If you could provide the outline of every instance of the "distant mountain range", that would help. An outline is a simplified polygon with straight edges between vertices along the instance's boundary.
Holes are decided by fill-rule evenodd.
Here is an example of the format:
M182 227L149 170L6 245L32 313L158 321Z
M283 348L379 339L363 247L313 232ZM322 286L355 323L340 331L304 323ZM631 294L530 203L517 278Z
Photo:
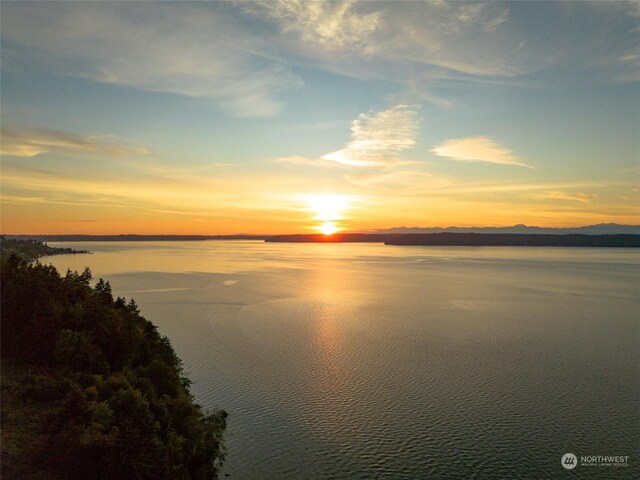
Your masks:
M609 223L607 224L598 224L579 227L559 228L550 228L533 226L529 226L522 224L506 227L458 227L454 226L446 227L397 227L386 229L373 230L362 233L381 234L403 234L426 233L475 233L498 234L551 234L562 235L575 234L598 235L629 234L640 234L640 225L628 225Z

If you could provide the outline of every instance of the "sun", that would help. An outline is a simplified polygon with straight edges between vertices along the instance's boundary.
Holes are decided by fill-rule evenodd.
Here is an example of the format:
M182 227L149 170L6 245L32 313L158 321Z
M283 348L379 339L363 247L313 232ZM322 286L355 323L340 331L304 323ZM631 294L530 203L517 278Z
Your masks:
M353 197L348 195L332 194L309 194L304 196L303 200L306 205L306 210L314 213L314 218L318 223L313 228L328 236L341 230L340 221L344 219L344 212L352 207Z
M327 222L317 227L316 227L320 232L326 236L332 235L332 234L337 232L340 229L332 222Z

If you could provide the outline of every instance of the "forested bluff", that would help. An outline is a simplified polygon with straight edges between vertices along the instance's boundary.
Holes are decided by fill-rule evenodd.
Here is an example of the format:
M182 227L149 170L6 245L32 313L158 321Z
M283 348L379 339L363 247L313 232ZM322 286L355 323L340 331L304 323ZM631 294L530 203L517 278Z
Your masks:
M43 264L32 258L46 252L46 246L31 244L16 249L12 242L2 241L1 270L1 423L1 479L41 480L84 479L216 479L224 457L223 437L227 414L222 410L206 412L195 402L178 358L167 337L161 335L155 325L143 317L133 299L113 298L110 282L99 279L94 286L89 268L80 273L68 271L62 277L53 266Z

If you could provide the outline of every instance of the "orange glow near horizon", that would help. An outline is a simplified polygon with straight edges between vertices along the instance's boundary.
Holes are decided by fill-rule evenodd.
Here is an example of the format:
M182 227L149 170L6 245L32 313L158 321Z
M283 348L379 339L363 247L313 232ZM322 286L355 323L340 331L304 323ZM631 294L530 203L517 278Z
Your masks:
M403 226L434 227L458 226L463 227L504 227L521 223L541 227L573 227L603 223L638 224L638 208L624 210L616 203L615 190L600 193L597 198L604 206L594 211L594 202L575 202L571 209L561 209L546 202L560 202L564 200L543 198L534 192L530 201L513 204L513 190L497 192L489 198L477 198L466 191L462 198L444 196L419 200L416 196L372 191L364 194L356 189L335 193L280 193L286 186L279 183L249 195L218 196L215 192L198 190L197 184L188 192L185 185L173 190L174 196L157 196L149 184L137 189L127 184L125 190L110 190L112 183L84 185L80 182L43 183L48 190L24 198L6 193L16 185L7 184L11 177L4 172L9 168L3 165L2 217L0 221L0 234L42 234L61 235L78 234L101 235L133 234L148 235L229 235L243 234L268 235L318 233L327 236L343 232L362 232ZM32 179L22 178L19 187L43 180L35 174ZM296 187L309 191L318 186L302 184ZM619 208L615 215L608 213L609 206Z

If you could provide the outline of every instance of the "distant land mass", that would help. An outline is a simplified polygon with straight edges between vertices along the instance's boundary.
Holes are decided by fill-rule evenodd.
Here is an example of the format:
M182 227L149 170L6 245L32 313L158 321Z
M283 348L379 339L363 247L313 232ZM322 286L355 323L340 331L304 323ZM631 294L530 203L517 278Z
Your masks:
M320 234L302 235L282 235L266 238L265 242L292 243L383 243L387 245L416 245L449 246L547 246L570 247L640 247L640 235L630 234L598 235L574 234L561 235L547 234L506 234L484 233L459 233L446 232L442 233L378 234L344 234L324 235Z
M381 234L401 234L424 233L485 233L528 234L557 234L561 235L574 234L599 235L628 234L640 234L640 225L629 225L610 223L577 227L559 228L554 228L533 226L529 226L522 224L504 227L458 227L454 226L444 227L395 227L387 229L380 229L362 233Z
M595 235L573 234L562 235L542 234L499 234L477 233L431 233L429 234L409 234L395 236L384 242L388 245L422 245L445 246L499 246L576 247L640 247L640 235L627 234L609 235Z
M51 247L41 241L29 239L25 240L9 239L4 236L0 236L0 255L3 259L13 253L21 259L30 262L39 258L39 257L64 254L81 254L90 252L83 250L76 250L69 248Z

